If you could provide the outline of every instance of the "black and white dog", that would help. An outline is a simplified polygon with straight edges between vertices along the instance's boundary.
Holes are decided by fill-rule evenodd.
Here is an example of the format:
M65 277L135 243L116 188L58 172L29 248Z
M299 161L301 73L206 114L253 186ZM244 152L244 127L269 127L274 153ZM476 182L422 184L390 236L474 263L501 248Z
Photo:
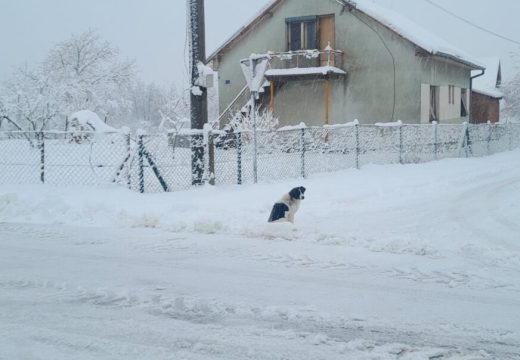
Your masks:
M279 201L275 203L272 209L268 222L277 222L286 221L294 223L294 217L300 206L301 200L305 199L304 198L304 194L306 190L303 186L293 188L293 189L288 193L283 196Z

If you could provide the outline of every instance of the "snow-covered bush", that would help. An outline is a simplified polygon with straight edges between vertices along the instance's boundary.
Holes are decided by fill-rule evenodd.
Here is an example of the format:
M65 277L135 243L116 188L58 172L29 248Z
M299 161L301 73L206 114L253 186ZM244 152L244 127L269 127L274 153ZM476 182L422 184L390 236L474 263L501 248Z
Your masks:
M249 131L253 130L253 122L256 121L256 129L260 131L268 131L277 130L279 123L279 119L273 115L272 111L268 109L257 108L255 114L255 120L251 115L251 106L249 101L248 104L238 111L233 114L227 126L226 127L233 130L234 132L239 131Z
M236 133L240 133L242 144L246 144L251 143L253 135L254 122L256 122L256 130L260 132L265 132L271 137L276 135L275 130L278 128L279 122L278 118L273 115L272 111L265 109L257 108L255 114L255 120L251 115L251 110L250 101L244 107L232 114L232 115L228 122L223 129L227 135L220 135L217 140L217 146L228 147L235 147L237 138Z
M70 115L69 125L69 129L71 133L71 142L78 143L82 143L91 139L93 134L98 133L113 133L118 131L118 130L105 124L96 113L89 110L81 110Z

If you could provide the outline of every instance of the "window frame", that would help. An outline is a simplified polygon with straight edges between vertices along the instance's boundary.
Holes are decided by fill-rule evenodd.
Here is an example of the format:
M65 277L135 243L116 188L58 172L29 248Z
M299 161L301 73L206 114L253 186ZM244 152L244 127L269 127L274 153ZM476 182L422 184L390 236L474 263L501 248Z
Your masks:
M464 88L461 88L461 108L460 115L461 117L465 117L469 116L469 110L470 112L469 105L468 93L468 89Z
M431 123L435 121L435 122L439 123L440 121L440 107L439 100L440 90L440 86L432 85L430 85L429 96L429 122Z
M318 16L304 16L300 17L292 17L284 19L286 23L287 43L287 47L288 51L308 50L312 50L317 49L318 45ZM297 24L301 25L300 26L299 34L300 38L298 42L293 42L293 30L297 28L292 26ZM299 49L293 48L293 43L299 43Z
M453 85L449 85L449 104L455 104L455 86Z

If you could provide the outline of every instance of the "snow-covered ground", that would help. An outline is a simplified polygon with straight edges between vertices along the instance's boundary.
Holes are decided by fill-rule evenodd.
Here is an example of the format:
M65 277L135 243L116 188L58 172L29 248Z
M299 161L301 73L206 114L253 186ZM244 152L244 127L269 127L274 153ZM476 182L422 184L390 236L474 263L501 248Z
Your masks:
M453 360L520 359L520 149L485 158L451 159L416 165L371 166L282 183L241 186L221 186L164 194L138 194L119 187L92 188L37 186L0 186L0 359L403 359L449 359ZM294 224L266 224L272 203L293 186L304 185L308 192Z

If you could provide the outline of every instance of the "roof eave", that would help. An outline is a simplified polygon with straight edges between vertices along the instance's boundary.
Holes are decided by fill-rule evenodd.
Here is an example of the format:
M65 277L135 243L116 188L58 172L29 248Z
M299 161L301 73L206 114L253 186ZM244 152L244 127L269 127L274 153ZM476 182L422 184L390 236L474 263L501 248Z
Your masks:
M453 55L442 52L436 52L431 55L437 56L451 60L460 63L469 67L473 70L485 70L485 67L463 59Z

